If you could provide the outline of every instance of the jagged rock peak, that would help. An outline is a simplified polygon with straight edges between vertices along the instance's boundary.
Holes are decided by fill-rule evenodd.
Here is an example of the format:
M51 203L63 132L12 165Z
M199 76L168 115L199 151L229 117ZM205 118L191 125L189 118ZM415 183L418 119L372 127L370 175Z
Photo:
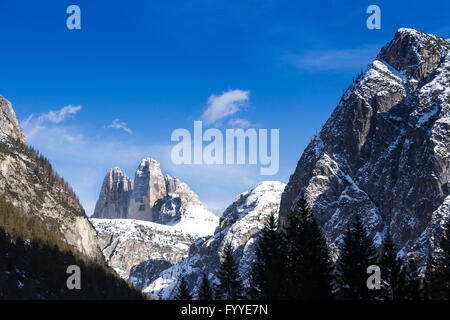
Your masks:
M0 131L7 135L11 138L15 140L19 140L21 142L25 144L26 142L25 136L21 127L20 126L14 111L10 102L0 95Z
M399 28L392 41L383 47L377 57L377 60L385 61L399 72L407 76L420 81L436 68L445 54L450 50L450 45L445 39L437 37L436 35L428 34L418 30L406 28Z
M96 204L94 213L94 217L99 218L127 218L128 214L128 200L130 191L133 189L133 183L129 177L118 167L113 167L106 175L102 184L100 196Z
M153 174L153 175L157 175L161 174L160 163L156 160L148 157L141 160L140 164L137 169L136 174L137 175L145 174L145 172L149 172Z
M163 176L159 162L151 158L143 158L136 171L134 181L132 181L118 168L111 169L105 178L95 210L93 218L124 218L142 220L166 224L172 224L177 223L181 225L187 223L189 227L193 226L204 227L208 234L211 225L214 230L218 223L218 217L208 210L205 205L200 202L197 195L192 191L186 183L181 182L178 178L167 175Z
M426 259L429 248L433 246L433 235L443 217L449 216L447 201L450 189L450 45L441 38L411 29L400 29L363 74L350 86L320 132L304 151L283 194L280 206L280 224L283 230L287 226L288 216L299 197L304 195L331 246L340 247L346 227L356 214L360 215L376 246L380 249L385 231L389 226L393 238L402 253L415 255L423 264Z
M126 190L130 189L131 184L131 179L118 167L113 167L115 168L111 168L109 173L104 179L108 178L108 183L109 181L110 185L115 182L118 183L123 182L124 184L124 190Z

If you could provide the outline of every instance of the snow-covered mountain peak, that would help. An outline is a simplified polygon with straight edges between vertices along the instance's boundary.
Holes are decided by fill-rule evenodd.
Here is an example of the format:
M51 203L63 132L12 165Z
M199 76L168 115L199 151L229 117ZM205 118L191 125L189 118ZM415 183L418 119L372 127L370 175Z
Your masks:
M360 215L376 245L380 247L383 234L389 225L397 246L405 253L415 254L423 264L433 239L432 235L436 228L438 218L450 214L444 202L449 193L450 157L450 46L444 39L412 29L400 29L392 40L382 48L376 59L363 74L358 77L346 92L319 134L304 151L283 194L280 207L280 220L282 228L286 228L288 215L299 196L305 195L318 222L332 246L338 246L346 227L356 214Z
M385 61L400 73L406 76L420 81L428 75L440 62L441 58L450 48L449 43L443 39L431 34L428 34L418 30L406 28L400 28L397 32L392 40L382 48L376 59L381 61Z
M207 274L212 282L218 281L215 275L226 243L230 243L233 250L233 256L239 267L239 272L244 279L248 279L248 273L254 258L256 241L260 233L271 214L278 218L279 205L282 193L285 187L284 183L276 181L263 181L251 190L241 193L232 204L225 211L221 219L221 227L217 228L214 235L207 238L199 239L193 243L189 251L189 256L185 259L165 270L146 287L143 291L164 299L169 299L174 297L177 285L181 278L185 277L189 287L195 295L203 274ZM249 286L248 280L244 280L244 286Z
M125 218L141 220L171 225L179 225L189 230L198 229L197 234L210 235L218 225L219 218L204 205L186 183L182 182L177 178L167 175L163 176L159 162L150 158L144 158L139 164L133 181L117 167L109 171L104 180L93 218Z
M145 175L158 176L162 176L162 174L159 162L151 158L147 157L147 158L142 159L136 171L136 177L135 179L141 176Z
M254 188L249 191L244 192L238 195L233 203L224 211L220 220L220 231L234 224L247 215L256 212L260 213L267 210L275 212L278 212L278 206L280 201L280 197L285 187L284 183L277 181L262 181Z

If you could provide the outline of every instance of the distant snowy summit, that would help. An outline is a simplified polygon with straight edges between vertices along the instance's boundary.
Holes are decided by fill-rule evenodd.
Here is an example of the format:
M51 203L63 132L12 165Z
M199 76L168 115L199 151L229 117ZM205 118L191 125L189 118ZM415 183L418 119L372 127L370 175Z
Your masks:
M94 214L90 220L97 231L99 243L107 264L112 268L123 278L142 288L148 286L160 273L188 256L190 247L196 239L212 235L219 224L219 217L207 209L205 205L199 201L198 196L184 183L175 177L162 174L159 162L150 158L144 158L138 166L133 182L119 167L112 168L105 176Z
M202 273L207 273L211 279L215 279L214 275L219 263L219 257L226 242L232 242L235 260L239 262L239 271L243 276L248 272L251 262L254 258L254 250L255 240L271 214L277 215L281 196L285 184L275 181L266 181L260 183L253 189L239 195L236 199L224 212L217 224L213 235L198 234L201 228L189 228L189 219L177 224L167 225L146 221L130 219L90 219L98 233L99 243L108 265L114 269L120 276L154 296L166 299L174 296L174 289L183 275L187 275L187 280L190 287L194 287L201 279Z
M138 167L133 181L117 167L111 169L105 176L98 201L92 218L121 219L134 219L175 226L182 228L186 231L191 230L200 235L207 235L212 234L220 219L201 202L196 194L184 183L175 177L162 174L159 161L149 158L144 158Z
M212 236L196 240L189 249L189 256L163 271L156 277L147 280L143 291L155 297L162 299L174 299L180 282L183 277L193 295L197 297L197 290L205 273L211 282L217 284L218 280L216 274L221 262L225 245L229 243L233 251L233 257L238 266L238 271L245 288L249 288L249 274L252 264L255 260L256 245L261 232L272 213L277 219L282 192L286 185L278 181L262 181L254 188L238 195L233 203L229 205L220 218L220 224Z

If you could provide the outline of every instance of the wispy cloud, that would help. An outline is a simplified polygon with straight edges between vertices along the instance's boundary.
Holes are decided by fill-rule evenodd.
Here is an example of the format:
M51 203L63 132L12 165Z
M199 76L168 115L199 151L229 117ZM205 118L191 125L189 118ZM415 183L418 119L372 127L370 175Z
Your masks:
M248 128L254 125L253 124L253 123L246 119L240 118L234 118L229 120L229 125L234 128Z
M246 106L249 102L250 95L250 91L236 89L227 91L218 96L214 94L211 95L208 100L207 107L202 115L202 119L205 123L207 125L213 124L217 121L232 115L238 112L242 108Z
M360 48L340 49L336 49L313 51L309 51L302 54L289 54L284 57L287 62L300 69L316 71L332 71L348 69L352 69L352 70L364 67L370 63L375 57L381 46L365 46Z
M58 110L51 110L48 112L40 115L36 117L33 113L27 118L20 123L24 131L27 138L30 138L38 132L43 128L44 128L46 123L54 124L58 124L69 118L73 118L83 107L80 105L72 106L74 105L67 105Z
M59 123L63 121L68 118L73 118L75 114L76 114L82 109L81 105L74 106L70 105L69 105L55 111L52 111L52 110L47 113L40 116L39 115L38 121L43 122Z
M128 127L126 122L120 121L120 119L115 119L111 124L107 126L109 128L122 130L128 133L128 134L132 134L132 130Z

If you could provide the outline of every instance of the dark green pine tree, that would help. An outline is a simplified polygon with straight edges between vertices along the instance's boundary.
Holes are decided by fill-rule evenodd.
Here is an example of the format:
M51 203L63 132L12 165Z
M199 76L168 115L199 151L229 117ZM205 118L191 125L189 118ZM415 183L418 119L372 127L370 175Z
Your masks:
M198 300L213 300L214 298L212 289L210 283L206 274L203 274L202 279L200 286L198 290Z
M337 279L338 298L352 300L366 300L373 299L375 295L375 290L369 290L366 283L368 276L367 271L367 267L376 264L376 253L372 242L369 238L359 216L356 216L353 225L349 226L345 234L342 248L336 271Z
M440 246L440 250L436 258L437 276L439 280L442 297L443 299L450 300L450 218L447 219L442 235L439 246Z
M380 298L387 300L400 300L401 290L404 280L400 278L404 275L401 271L402 267L402 261L399 259L397 259L397 250L392 240L390 233L390 229L388 228L384 242L383 249L380 260L379 265L381 270L382 282L382 288L380 294Z
M419 300L423 299L423 289L421 283L422 278L420 274L420 270L416 261L416 257L408 257L404 259L400 279L404 282L400 285L401 290L400 294L403 299L408 300Z
M250 295L253 299L262 300L277 300L285 298L286 260L286 251L282 235L277 231L278 227L273 213L269 218L264 227L258 240L257 244L255 261L252 265L250 276L250 280L251 286Z
M175 300L192 300L192 297L188 288L184 277L183 277L180 282L178 289L178 291L175 297Z
M287 276L287 299L318 300L316 299L325 300L332 298L332 280L331 275L332 269L332 265L326 241L314 218L307 204L306 200L302 197L297 204L295 210L290 214L289 223L286 233L286 240L288 249Z
M450 218L448 218L443 228L439 242L439 249L434 252L430 257L427 264L426 283L427 295L429 299L438 300L450 300Z
M219 268L217 275L219 282L215 289L215 294L217 299L230 300L235 300L243 298L243 289L241 280L239 274L237 265L232 255L231 243L227 243L224 248L223 255L224 253L224 258Z
M437 276L436 267L436 257L430 251L426 264L425 274L424 285L423 289L421 293L423 299L430 300L440 300L441 298L440 287Z

